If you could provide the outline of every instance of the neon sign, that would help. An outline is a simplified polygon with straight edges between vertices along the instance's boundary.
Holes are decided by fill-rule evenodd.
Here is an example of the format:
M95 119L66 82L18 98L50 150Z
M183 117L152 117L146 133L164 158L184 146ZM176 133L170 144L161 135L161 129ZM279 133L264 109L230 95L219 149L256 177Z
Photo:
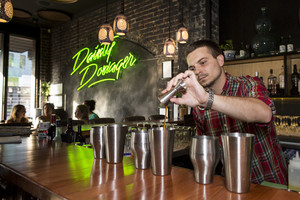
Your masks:
M112 51L116 45L115 39L110 45L97 45L92 53L89 48L86 47L78 51L71 59L75 60L72 73L70 75L74 75L76 71L81 75L82 73L82 79L81 77L80 86L76 89L79 90L86 86L89 88L93 86L102 82L109 81L115 81L119 79L120 73L121 71L126 69L134 65L137 61L136 57L129 52L128 55L118 61L110 61L111 57ZM101 66L94 62L101 61L101 58L106 58L105 63ZM104 77L111 74L115 74L110 77ZM91 80L95 78L98 80Z

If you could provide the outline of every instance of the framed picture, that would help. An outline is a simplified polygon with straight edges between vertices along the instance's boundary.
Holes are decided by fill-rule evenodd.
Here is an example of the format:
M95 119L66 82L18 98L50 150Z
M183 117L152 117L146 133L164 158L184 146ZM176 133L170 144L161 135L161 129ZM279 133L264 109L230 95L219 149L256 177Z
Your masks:
M162 63L162 78L172 78L172 72L173 60L169 61L166 61Z

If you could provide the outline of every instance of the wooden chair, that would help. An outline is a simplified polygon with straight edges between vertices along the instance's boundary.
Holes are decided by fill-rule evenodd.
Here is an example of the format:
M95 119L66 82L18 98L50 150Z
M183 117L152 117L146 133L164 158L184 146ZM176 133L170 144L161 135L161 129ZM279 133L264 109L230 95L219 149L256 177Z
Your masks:
M145 117L143 116L128 116L130 117L126 117L121 121L126 122L142 121L145 121Z
M78 120L72 120L72 124L73 126L76 125L84 125L85 124L84 121Z
M151 115L147 118L150 120L162 120L166 117L163 115Z
M115 123L115 119L113 118L99 118L97 119L93 119L88 121L88 124L104 124L111 123Z

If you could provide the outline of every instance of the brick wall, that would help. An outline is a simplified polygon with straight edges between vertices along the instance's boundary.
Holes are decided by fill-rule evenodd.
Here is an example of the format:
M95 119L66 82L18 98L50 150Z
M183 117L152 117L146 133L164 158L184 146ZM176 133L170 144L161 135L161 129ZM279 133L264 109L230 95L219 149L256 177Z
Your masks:
M163 57L163 46L165 41L169 34L169 0L125 0L125 5L124 10L130 26L129 32L124 38L140 44L152 52L157 59L157 69L161 76L161 66L162 62L170 59ZM41 60L47 57L51 57L51 83L60 83L64 77L61 75L65 67L70 67L71 63L71 58L78 50L86 45L97 41L98 30L105 21L105 6L69 22L52 28L51 33L51 52L48 56L45 52L41 54ZM183 9L184 25L188 28L189 34L189 41L193 41L209 37L217 41L219 40L218 28L219 24L218 14L219 6L218 0L211 0L211 36L206 36L206 0L183 0ZM179 0L171 0L171 38L176 39L176 32L181 22L181 13L179 10ZM174 58L173 75L186 70L185 58L183 56L185 45L178 45L177 54ZM115 17L120 11L120 2L109 3L107 16L108 22L112 25ZM47 65L41 65L41 77L47 78L47 73L49 69ZM158 82L159 87L163 87L166 81ZM50 34L46 31L42 31L42 34Z

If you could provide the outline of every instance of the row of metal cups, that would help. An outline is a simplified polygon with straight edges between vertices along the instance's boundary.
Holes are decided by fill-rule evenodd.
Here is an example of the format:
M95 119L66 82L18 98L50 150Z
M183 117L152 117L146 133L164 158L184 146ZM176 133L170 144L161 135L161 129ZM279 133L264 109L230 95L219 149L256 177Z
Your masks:
M131 151L135 159L135 167L139 169L144 169L149 168L151 163L152 171L154 175L161 175L159 176L167 175L171 173L172 165L172 157L174 141L175 128L169 128L164 130L163 127L158 127L147 130L136 130L131 132ZM105 158L108 163L121 163L123 158L126 135L128 131L128 127L117 124L109 125L102 126L92 127L90 133L90 142L93 148L94 152L94 158L98 159Z
M192 138L190 149L190 156L194 169L194 178L197 183L204 184L208 184L212 183L216 166L220 159L220 157L225 166L225 184L227 189L232 192L239 193L245 193L249 191L250 183L251 165L254 141L254 134L229 133L221 135L222 146L221 150L218 137L208 136L196 136ZM149 168L151 163L152 174L162 176L171 174L172 164L172 158L174 141L175 129L171 128L156 127L146 130L136 130L131 133L131 151L135 160L135 167L139 169L145 169ZM90 140L94 151L94 158L106 158L107 163L121 163L123 158L124 149L124 145L128 128L125 126L114 124L110 125L92 127Z
M253 134L243 133L229 133L223 134L221 136L222 149L220 146L219 137L209 136L196 136L192 138L190 150L190 158L192 162L194 169L194 178L197 183L206 184L212 183L215 170L216 166L221 158L221 160L225 169L225 183L227 190L237 193L245 193L249 192L250 188L251 176L251 169L253 153L254 144L255 138Z

